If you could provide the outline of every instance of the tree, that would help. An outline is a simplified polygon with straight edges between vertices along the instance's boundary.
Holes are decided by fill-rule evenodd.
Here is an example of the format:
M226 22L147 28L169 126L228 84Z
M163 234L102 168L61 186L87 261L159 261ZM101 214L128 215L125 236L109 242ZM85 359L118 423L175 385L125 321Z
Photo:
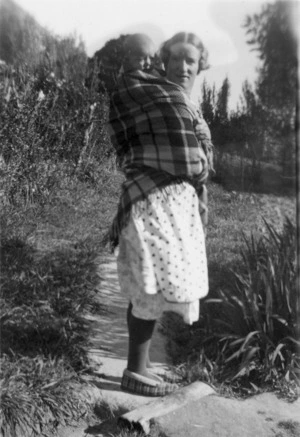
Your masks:
M248 29L247 34L253 36L247 43L254 46L254 50L259 51L259 57L262 62L259 72L258 93L262 103L269 107L279 108L283 105L295 104L295 90L297 74L297 42L295 38L291 24L291 19L290 15L291 11L289 2L281 1L275 3L266 5L260 14L252 17L248 16L245 25Z
M9 64L17 64L21 62L25 62L31 65L35 64L39 62L39 56L43 47L45 38L50 38L50 33L36 22L36 20L16 3L12 0L0 0L0 59Z
M242 86L241 106L240 123L245 146L247 149L247 154L254 161L263 157L264 153L264 141L265 127L263 122L261 105L258 97L251 85L246 79Z
M231 138L229 118L228 111L228 104L230 92L230 83L228 78L226 77L223 82L221 87L217 95L217 101L216 103L214 121L212 130L213 132L213 140L216 145L222 146L229 142Z
M228 121L228 104L230 92L230 85L228 77L226 77L223 82L220 90L218 93L216 109L216 116L220 121L220 122L224 124Z
M260 13L246 18L245 27L250 38L248 42L258 53L261 63L257 85L257 94L262 107L262 116L269 133L277 142L286 172L290 172L293 168L295 149L295 123L297 91L297 68L298 64L297 53L297 43L291 22L294 4L292 2L278 1L274 3L265 5Z
M88 64L88 72L86 84L90 86L93 80L100 80L99 89L102 93L104 87L109 92L114 89L120 69L122 64L123 56L123 43L125 39L128 35L120 35L118 38L109 40L101 49L96 52L93 57L89 59Z
M211 88L206 81L206 80L203 81L201 92L202 90L201 105L201 109L205 120L211 128L213 126L215 114L215 108L216 102L215 104L216 99L215 92L215 85Z

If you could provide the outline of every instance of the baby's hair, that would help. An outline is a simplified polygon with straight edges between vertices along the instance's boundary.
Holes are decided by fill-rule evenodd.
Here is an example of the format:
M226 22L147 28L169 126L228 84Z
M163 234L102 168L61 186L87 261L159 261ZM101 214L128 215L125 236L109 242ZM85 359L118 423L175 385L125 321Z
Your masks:
M154 44L152 40L148 35L141 33L137 33L129 35L125 38L123 45L123 53L125 57L127 55L136 49L139 45L147 44L151 44L154 45Z
M171 52L171 48L174 44L179 43L187 43L191 44L198 49L200 56L199 60L199 64L197 74L201 71L209 68L208 59L208 53L202 42L198 36L193 33L179 32L171 38L164 42L160 50L160 56L165 67L167 67L170 57Z

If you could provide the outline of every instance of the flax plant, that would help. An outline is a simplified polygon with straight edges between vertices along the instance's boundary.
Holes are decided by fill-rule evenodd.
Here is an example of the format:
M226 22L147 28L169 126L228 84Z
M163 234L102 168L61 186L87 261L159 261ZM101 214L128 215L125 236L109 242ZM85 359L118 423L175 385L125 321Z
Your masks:
M239 369L233 374L234 379L244 376L259 382L272 382L283 376L288 380L297 380L300 373L299 341L297 337L297 310L299 297L296 288L296 229L287 218L282 232L279 232L265 221L268 234L256 239L252 236L248 238L244 236L245 248L242 252L244 267L241 271L233 271L233 281L232 288L220 291L220 297L206 302L220 305L222 317L214 318L210 321L219 343L224 368Z

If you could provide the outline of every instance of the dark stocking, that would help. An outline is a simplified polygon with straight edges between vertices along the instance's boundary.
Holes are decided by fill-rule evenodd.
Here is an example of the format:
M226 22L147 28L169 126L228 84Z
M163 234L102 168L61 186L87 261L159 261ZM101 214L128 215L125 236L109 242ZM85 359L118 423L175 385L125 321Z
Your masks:
M132 315L132 309L133 307L131 302L130 301L127 311L127 321L128 331L130 334L130 323L131 317L135 317L133 316ZM151 339L150 337L150 341L147 353L146 362L146 367L148 368L152 368L153 366L150 360L149 353L149 351L151 343ZM142 319L138 319L134 318L137 320L141 320ZM152 333L151 336L152 338Z
M149 355L149 350L152 336L155 325L156 320L145 320L137 318L131 314L128 318L129 324L128 323L129 333L129 342L128 365L128 370L145 376L149 376L149 373L147 371L147 362Z

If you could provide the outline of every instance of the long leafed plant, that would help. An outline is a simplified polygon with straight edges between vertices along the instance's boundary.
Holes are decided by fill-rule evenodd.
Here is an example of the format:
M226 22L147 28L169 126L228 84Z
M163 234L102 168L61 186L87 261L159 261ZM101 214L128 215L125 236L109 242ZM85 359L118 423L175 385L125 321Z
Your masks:
M244 236L245 248L242 253L244 263L244 267L240 272L232 271L233 277L232 287L219 291L219 298L207 300L207 304L219 307L217 318L212 315L210 328L213 336L217 340L219 354L218 359L222 364L222 368L235 378L246 376L251 380L261 383L274 381L284 376L286 380L298 380L300 373L299 341L297 327L299 304L299 298L296 281L296 228L287 218L281 233L265 221L267 234L257 238Z

